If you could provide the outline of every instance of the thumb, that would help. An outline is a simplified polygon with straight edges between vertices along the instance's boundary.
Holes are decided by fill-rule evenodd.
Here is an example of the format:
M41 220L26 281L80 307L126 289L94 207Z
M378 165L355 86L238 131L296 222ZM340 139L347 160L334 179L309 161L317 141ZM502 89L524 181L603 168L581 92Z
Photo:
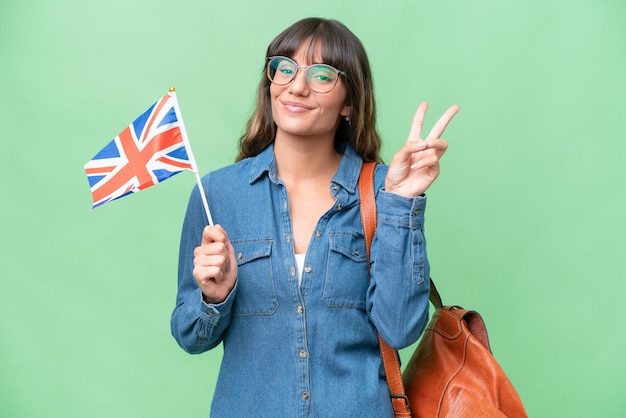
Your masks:
M203 230L202 236L201 245L203 245L211 243L215 241L214 234L211 226L206 226Z
M228 235L224 229L219 225L212 226L208 225L203 229L202 240L202 244L207 244L215 242L222 242L225 244L229 243Z

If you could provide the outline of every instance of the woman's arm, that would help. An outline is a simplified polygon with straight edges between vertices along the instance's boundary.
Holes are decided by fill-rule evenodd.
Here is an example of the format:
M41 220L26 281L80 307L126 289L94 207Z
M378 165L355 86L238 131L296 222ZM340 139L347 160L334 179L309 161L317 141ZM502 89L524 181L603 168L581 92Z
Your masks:
M181 235L178 272L178 290L175 307L171 319L171 328L172 334L180 346L189 353L200 353L213 348L219 344L230 322L232 303L236 293L237 264L235 260L232 246L225 231L220 226L208 228L197 186L192 193L189 201Z
M424 234L424 213L426 201L426 196L410 198L379 190L376 197L377 211L377 228L372 245L370 270L371 274L367 300L370 318L385 341L391 346L398 349L411 345L418 339L428 322L429 269Z
M440 118L423 141L421 137L423 124L428 104L424 102L420 104L413 119L409 136L405 144L394 156L385 176L383 191L379 181L377 187L377 197L378 227L372 244L371 277L368 296L368 312L383 339L394 348L401 348L416 342L428 322L428 303L430 271L426 250L424 231L425 192L438 176L440 171L439 161L447 149L448 143L440 138L448 124L459 110L459 106L452 106Z

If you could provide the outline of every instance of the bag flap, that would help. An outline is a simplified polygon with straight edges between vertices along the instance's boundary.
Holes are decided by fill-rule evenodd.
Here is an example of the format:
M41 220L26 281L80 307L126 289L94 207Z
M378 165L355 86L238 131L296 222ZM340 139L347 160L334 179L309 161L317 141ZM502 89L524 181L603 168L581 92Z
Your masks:
M463 322L470 333L484 346L491 352L487 331L483 320L478 312L464 309L458 306L445 306L440 309L437 309L427 329L429 329L448 339L452 340L458 338L463 333Z

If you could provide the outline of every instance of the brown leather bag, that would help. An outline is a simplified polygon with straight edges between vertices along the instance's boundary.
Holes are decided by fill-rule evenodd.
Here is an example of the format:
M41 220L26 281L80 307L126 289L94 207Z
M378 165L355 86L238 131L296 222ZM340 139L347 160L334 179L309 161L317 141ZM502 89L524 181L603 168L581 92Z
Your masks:
M519 395L492 354L484 322L477 312L464 309L458 306L443 306L438 291L430 280L430 300L436 310L402 375L397 352L385 343L379 335L381 353L396 417L430 418L435 417L518 418L527 416ZM375 163L364 163L359 181L359 189L361 204L361 213L369 261L369 250L376 227L376 212L373 186Z

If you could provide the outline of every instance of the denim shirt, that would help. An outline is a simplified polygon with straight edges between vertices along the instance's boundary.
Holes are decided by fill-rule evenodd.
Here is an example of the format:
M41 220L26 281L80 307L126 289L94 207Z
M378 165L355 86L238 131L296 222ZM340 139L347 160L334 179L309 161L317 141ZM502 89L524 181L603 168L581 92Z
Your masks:
M288 198L285 186L278 176L272 145L258 155L208 174L202 179L214 221L225 228L233 245L238 265L238 275L235 286L225 301L219 304L206 304L192 274L194 248L200 244L206 217L197 187L192 192L185 217L180 245L178 293L171 321L172 334L180 346L189 353L202 353L223 343L223 358L211 408L211 417L394 417L377 340L377 331L394 349L406 347L418 340L428 320L429 269L423 232L425 196L406 198L383 190L387 166L378 164L375 173L375 183L378 224L371 252L371 277L369 281L364 236L359 210L358 179L363 161L348 144L329 188L336 202L318 221L306 253L302 282L298 285Z

